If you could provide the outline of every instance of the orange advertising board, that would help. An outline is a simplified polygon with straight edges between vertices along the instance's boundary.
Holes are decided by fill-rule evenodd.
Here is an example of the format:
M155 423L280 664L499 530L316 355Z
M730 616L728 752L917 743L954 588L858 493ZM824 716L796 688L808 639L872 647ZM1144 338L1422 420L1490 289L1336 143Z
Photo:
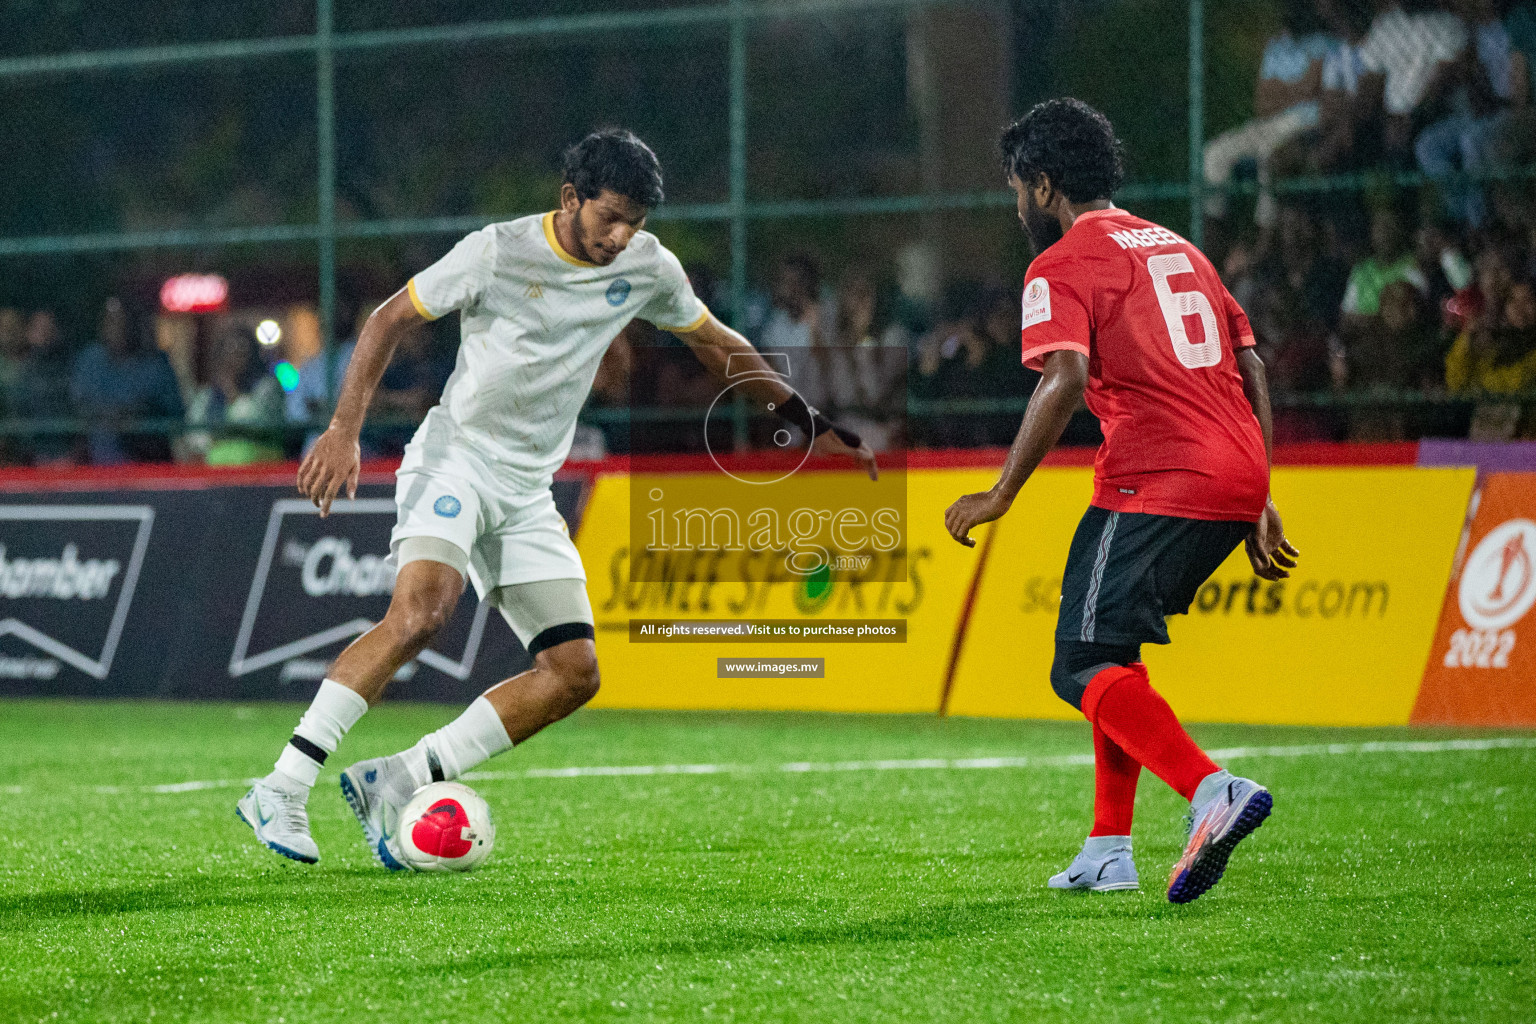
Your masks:
M1459 549L1424 678L1412 716L1412 724L1536 726L1536 617L1530 614L1536 603L1536 473L1490 474L1472 501L1471 523Z

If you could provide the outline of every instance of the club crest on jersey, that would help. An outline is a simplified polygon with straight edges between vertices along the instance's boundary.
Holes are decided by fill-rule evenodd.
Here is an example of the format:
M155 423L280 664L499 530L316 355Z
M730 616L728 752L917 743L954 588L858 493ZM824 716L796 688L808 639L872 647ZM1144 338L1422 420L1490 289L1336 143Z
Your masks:
M622 305L627 299L631 291L631 285L625 278L618 278L611 283L606 292L607 302L612 306L617 307Z
M1028 283L1023 293L1022 316L1022 325L1026 328L1033 324L1051 320L1049 283L1046 279L1037 277Z
M442 495L434 501L433 510L438 516L446 518L453 518L460 514L462 507L460 500L451 495Z

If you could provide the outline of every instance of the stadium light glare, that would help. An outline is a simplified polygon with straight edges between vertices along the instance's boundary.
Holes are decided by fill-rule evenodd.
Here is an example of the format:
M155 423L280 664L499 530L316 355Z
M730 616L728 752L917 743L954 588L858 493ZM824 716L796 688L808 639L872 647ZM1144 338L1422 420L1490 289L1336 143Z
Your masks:
M281 340L283 331L279 323L272 319L267 319L260 322L255 329L255 337L259 344L265 347L271 347L277 345Z

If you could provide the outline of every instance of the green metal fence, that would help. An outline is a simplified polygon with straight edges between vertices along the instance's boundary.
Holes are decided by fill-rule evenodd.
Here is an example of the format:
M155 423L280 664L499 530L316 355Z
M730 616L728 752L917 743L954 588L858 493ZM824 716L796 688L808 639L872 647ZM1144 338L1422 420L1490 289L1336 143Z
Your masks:
M0 58L0 83L117 73L146 68L252 62L283 55L314 55L316 82L317 215L312 223L0 237L0 257L310 242L317 246L319 316L326 345L335 347L337 241L469 232L491 221L528 211L499 211L498 217L481 215L337 221L335 60L345 54L623 33L725 33L728 49L728 191L722 202L666 205L653 214L654 220L721 222L729 226L730 264L729 282L731 315L739 321L745 307L751 223L796 218L898 214L1011 206L1014 200L1006 190L813 200L748 201L747 44L753 27L769 22L854 14L905 15L956 0L738 0L659 10L530 17L405 29L335 31L333 0L315 0L315 28L312 34L129 48L53 55ZM1121 193L1127 201L1157 200L1188 203L1187 234L1198 246L1202 241L1204 102L1204 0L1188 0L1188 177L1184 182L1134 183ZM1422 185L1426 179L1416 173L1291 179L1274 183L1278 192L1311 192ZM78 430L81 424L62 422L5 425L0 434L52 433ZM948 408L920 402L914 415L938 415ZM1530 169L1483 177L1533 177ZM1227 186L1230 192L1253 191L1252 182ZM1319 395L1306 404L1327 405L1332 399ZM996 411L1014 411L1021 402L1006 402Z
M279 55L313 54L316 71L318 215L313 223L0 238L0 256L67 254L160 248L306 242L317 244L319 313L325 339L334 339L336 308L336 247L339 239L469 232L499 217L467 216L337 222L336 213L335 62L338 54L465 45L515 39L549 39L606 33L680 33L727 28L728 48L729 187L726 199L717 203L664 206L653 219L725 222L729 224L731 309L738 318L746 303L749 225L755 220L826 216L910 213L1012 205L1007 192L933 194L870 198L748 202L747 43L750 28L764 22L866 12L900 14L938 5L941 0L736 0L694 7L525 18L406 29L344 32L334 30L333 0L315 0L315 31L311 34L0 59L0 82L51 77L111 74L140 68L263 60ZM1191 150L1189 183L1132 188L1127 195L1175 199L1199 195L1203 0L1189 0ZM1199 217L1190 218L1191 239L1199 242Z

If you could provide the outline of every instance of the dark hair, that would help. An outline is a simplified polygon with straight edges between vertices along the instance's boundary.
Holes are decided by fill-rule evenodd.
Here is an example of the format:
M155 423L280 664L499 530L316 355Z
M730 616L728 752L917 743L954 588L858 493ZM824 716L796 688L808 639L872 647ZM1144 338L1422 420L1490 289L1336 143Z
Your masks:
M794 252L782 258L779 263L779 270L792 270L813 296L820 291L821 284L821 272L819 264L815 257L807 252Z
M1074 203L1111 198L1124 179L1122 146L1106 116L1079 100L1066 98L1042 101L1003 131L1000 141L1004 170L1031 185L1041 173L1047 176L1053 186Z
M605 189L619 194L646 208L658 207L664 199L662 175L659 162L653 151L633 133L625 129L603 129L593 132L565 151L563 181L573 185L580 200L593 200Z

